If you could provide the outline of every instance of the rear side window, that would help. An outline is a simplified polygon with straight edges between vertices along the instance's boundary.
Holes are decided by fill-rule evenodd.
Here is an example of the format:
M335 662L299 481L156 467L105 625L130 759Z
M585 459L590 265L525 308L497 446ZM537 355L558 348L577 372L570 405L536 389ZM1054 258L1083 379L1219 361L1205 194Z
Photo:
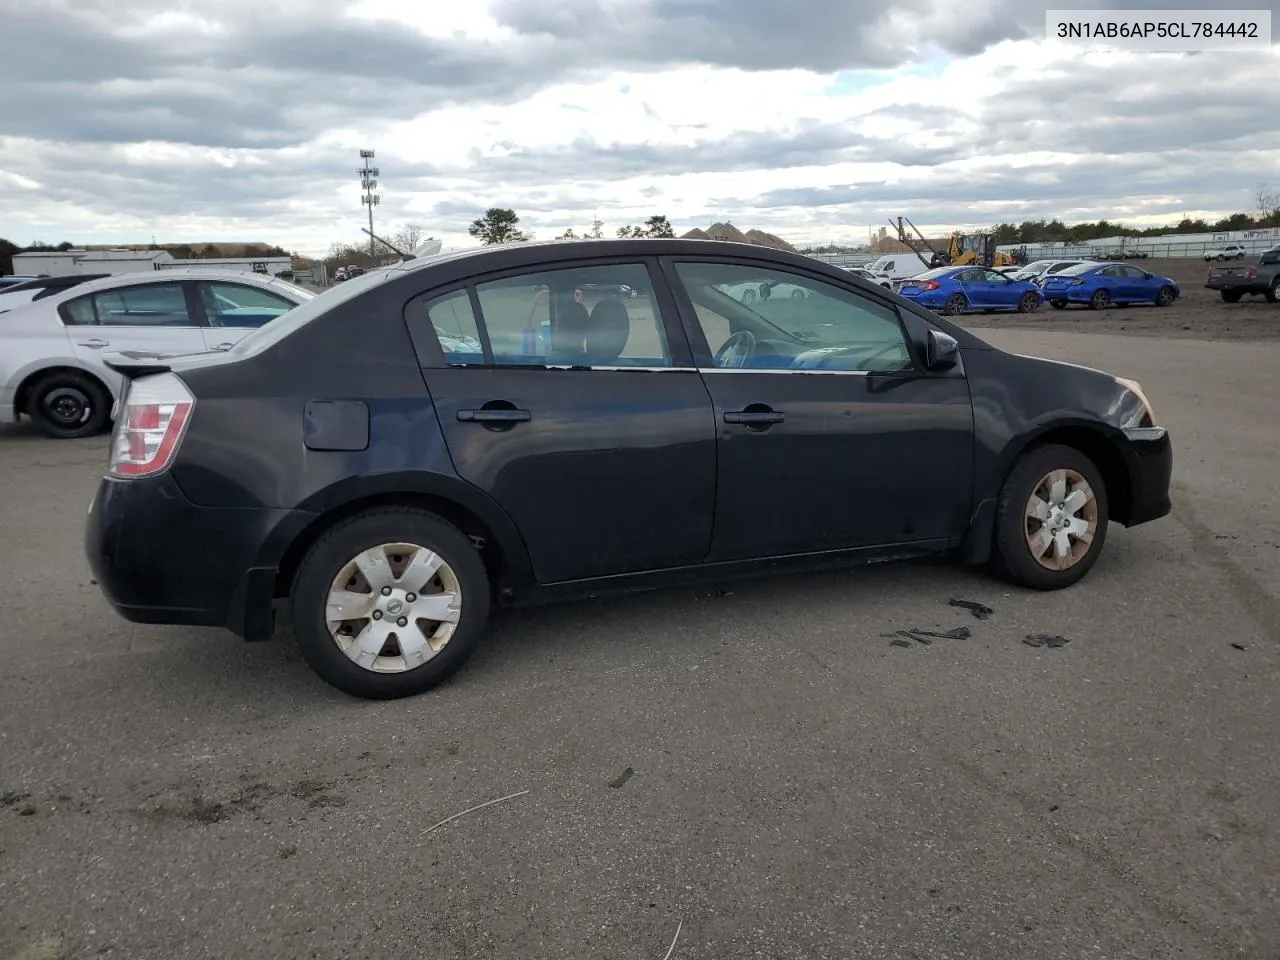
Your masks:
M61 311L64 321L68 325L93 325L97 323L92 297L83 297L64 304Z
M79 298L63 305L60 311L65 323L72 325L132 326L194 326L187 309L185 292L181 283L163 283L128 286Z
M644 264L603 265L532 272L477 284L473 292L465 287L429 299L421 298L408 304L406 318L420 363L433 364L434 346L425 348L425 338L435 337L449 366L496 365L538 367L554 366L663 368L673 366L665 328L655 300L648 269Z

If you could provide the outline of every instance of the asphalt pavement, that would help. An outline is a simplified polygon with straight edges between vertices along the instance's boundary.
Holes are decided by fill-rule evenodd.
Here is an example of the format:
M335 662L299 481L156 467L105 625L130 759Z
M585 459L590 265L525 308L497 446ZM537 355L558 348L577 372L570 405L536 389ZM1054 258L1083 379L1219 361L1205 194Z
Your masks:
M484 648L452 682L423 697L391 703L359 702L332 691L308 671L287 637L251 646L217 630L133 626L115 617L92 584L81 548L83 518L106 455L106 441L49 442L22 428L0 434L0 960L336 957L513 958L959 958L1275 960L1280 951L1280 697L1276 696L1280 617L1280 346L984 330L1000 346L1095 365L1142 381L1176 445L1174 515L1131 531L1113 526L1101 561L1079 587L1050 595L1013 590L976 572L926 562L647 594L500 615ZM885 632L960 627L971 636L893 647ZM953 597L989 604L987 620L947 603ZM1041 632L1070 640L1033 648L1023 638Z

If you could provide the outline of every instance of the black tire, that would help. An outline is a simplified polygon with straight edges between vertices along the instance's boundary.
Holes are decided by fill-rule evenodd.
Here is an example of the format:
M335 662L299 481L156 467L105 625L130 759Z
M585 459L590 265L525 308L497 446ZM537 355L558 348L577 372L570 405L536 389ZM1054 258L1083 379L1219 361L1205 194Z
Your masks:
M968 307L968 303L966 298L963 294L957 293L950 296L945 303L943 308L942 313L949 316L954 316L963 314Z
M45 435L57 439L77 439L90 437L102 433L109 423L111 408L111 397L101 384L88 375L70 371L59 371L47 375L36 382L30 390L26 412Z
M1241 252L1237 254L1236 259L1240 260L1244 259L1245 255L1245 252Z
M1020 300L1017 307L1017 312L1022 313L1031 313L1038 309L1040 305L1040 296L1032 292L1027 292Z
M750 288L746 288L743 292L742 302L745 304L750 304L755 303L757 299L757 295L756 291Z
M1277 277L1265 293L1265 299L1269 302L1275 302L1280 301L1280 277Z
M1110 303L1109 293L1104 289L1098 289L1092 296L1089 302L1089 308L1093 310L1104 310Z
M1067 308L1067 301L1062 299L1054 299L1050 301L1051 308L1061 310Z
M1220 292L1221 298L1224 302L1231 303L1236 303L1240 301L1242 297L1241 293L1237 291L1232 291L1222 290Z
M492 592L484 564L473 543L453 525L427 511L406 507L388 507L368 511L339 522L319 538L306 554L296 574L290 596L293 631L303 657L320 678L347 694L367 699L394 699L423 693L455 673L473 653L487 626ZM463 605L455 631L441 650L421 665L398 673L379 673L356 664L341 650L328 629L325 613L331 583L347 563L367 549L390 543L415 543L440 555L456 577Z
M1159 307L1168 307L1172 305L1176 299L1176 295L1173 286L1166 285L1159 290L1155 299L1155 305Z
M808 294L802 289L797 289L792 291L791 296L792 299L805 299Z
M1071 586L1085 576L1096 561L1104 546L1109 518L1109 506L1104 482L1093 462L1077 449L1063 445L1047 444L1030 449L1016 461L1004 484L997 503L992 568L998 576L1014 584L1039 590L1055 590ZM1028 543L1026 510L1028 502L1043 477L1056 470L1073 471L1083 477L1093 491L1096 514L1093 536L1085 551L1073 565L1061 570L1051 570L1036 560Z

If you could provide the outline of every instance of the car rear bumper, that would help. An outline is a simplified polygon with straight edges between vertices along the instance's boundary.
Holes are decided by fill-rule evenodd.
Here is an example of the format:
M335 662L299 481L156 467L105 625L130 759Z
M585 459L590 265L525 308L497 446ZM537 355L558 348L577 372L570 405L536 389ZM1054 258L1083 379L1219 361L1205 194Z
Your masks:
M17 422L17 413L16 409L12 403L8 403L0 402L0 423L13 423Z
M1164 517L1171 512L1170 490L1173 458L1170 437L1164 427L1134 428L1124 431L1128 441L1127 457L1130 477L1130 499L1128 515L1120 521L1130 527Z
M1047 301L1061 300L1074 303L1088 303L1095 291L1081 287L1073 287L1054 289L1042 287L1040 292L1043 299Z
M1270 287L1267 283L1256 280L1241 280L1230 278L1210 278L1204 285L1209 289L1246 294L1265 294Z
M106 599L123 618L137 623L221 626L246 639L265 639L274 629L272 610L278 556L263 560L267 545L278 540L283 529L303 527L311 515L288 510L210 508L191 503L167 473L157 477L123 481L104 477L90 507L85 531L85 552L90 566Z
M935 310L943 308L946 304L947 296L938 294L916 295L899 290L900 295L926 309Z

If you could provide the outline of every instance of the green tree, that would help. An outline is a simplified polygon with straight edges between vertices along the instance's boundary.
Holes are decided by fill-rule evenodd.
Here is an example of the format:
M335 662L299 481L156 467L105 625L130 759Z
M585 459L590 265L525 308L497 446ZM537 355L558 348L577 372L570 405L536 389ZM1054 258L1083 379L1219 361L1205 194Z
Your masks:
M643 226L628 225L618 228L616 235L621 238L633 237L638 238L670 238L675 236L673 228L665 215L656 215L648 217Z
M593 221L591 230L584 235L586 239L603 239L603 222L596 217Z
M645 223L645 236L656 238L673 238L675 234L672 226L665 215L655 215L649 217Z
M483 216L473 221L469 228L470 235L478 239L484 244L489 245L522 242L532 239L532 235L519 229L519 218L513 210L504 208L489 208Z
M0 275L12 274L13 266L12 258L14 254L20 252L21 248L16 244L4 238L0 238Z
M571 226L560 235L554 238L558 240L573 240L580 239L578 235Z

